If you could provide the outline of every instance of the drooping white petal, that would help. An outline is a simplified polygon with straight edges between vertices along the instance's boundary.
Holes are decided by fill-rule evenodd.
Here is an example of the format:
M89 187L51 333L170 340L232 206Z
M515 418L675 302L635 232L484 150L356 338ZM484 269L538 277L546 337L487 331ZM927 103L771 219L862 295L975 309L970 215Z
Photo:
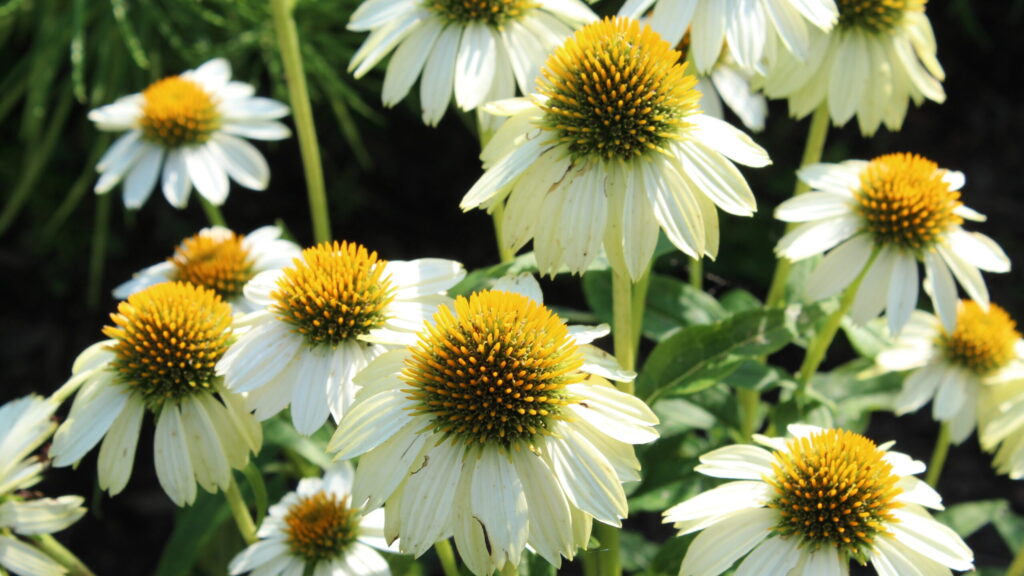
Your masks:
M471 110L482 104L491 87L496 72L497 37L490 27L480 22L474 22L465 27L458 52L456 57L454 87L456 103L462 110Z
M180 149L174 149L169 152L165 161L161 181L161 188L166 201L176 208L181 209L186 208L191 187L191 182L186 165L183 153Z
M470 495L470 502L473 514L484 530L486 537L492 548L497 548L495 554L499 559L503 556L514 565L519 565L520 555L526 544L528 528L527 503L523 487L509 454L503 454L493 449L484 449L480 454L472 480Z
M402 524L401 549L405 552L418 556L430 548L435 542L448 535L458 480L462 472L465 448L447 441L443 441L431 448L417 470L413 470L407 479L402 495L400 510ZM437 442L441 439L435 438L427 441Z
M254 190L264 190L269 183L270 175L269 167L263 155L253 146L246 141L232 135L219 132L213 135L207 145L211 152L225 169L230 178L242 186Z
M79 461L85 454L93 448L108 431L128 401L129 395L122 387L114 382L112 373L103 376L86 384L78 393L66 420L57 430L49 453L55 467L67 466Z
M431 127L437 124L446 111L452 95L455 70L455 61L463 27L455 25L448 25L441 33L434 46L426 62L420 85L420 98L423 109L423 122Z
M767 538L779 520L778 512L767 508L758 508L735 514L705 529L692 542L682 563L681 574L717 575L725 571L737 560Z
M157 475L160 485L175 504L181 506L194 502L196 495L196 486L192 461L190 457L184 428L182 423L180 411L177 405L166 403L158 416L154 438L154 456Z
M142 420L145 413L145 406L141 399L131 398L111 425L101 445L97 465L98 477L100 488L108 491L111 496L117 495L124 489L131 475L137 445L141 429Z
M337 458L346 459L363 454L385 442L408 422L408 406L410 401L405 398L406 393L398 388L381 392L371 397L366 398L355 404L349 412L342 420L327 447L329 452L337 452Z

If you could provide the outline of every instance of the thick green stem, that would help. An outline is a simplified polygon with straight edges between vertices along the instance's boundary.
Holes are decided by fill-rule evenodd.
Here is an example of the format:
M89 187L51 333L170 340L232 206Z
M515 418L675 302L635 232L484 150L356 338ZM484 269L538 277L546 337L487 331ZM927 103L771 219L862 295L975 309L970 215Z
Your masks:
M629 370L634 370L636 363L636 354L634 332L634 313L633 291L634 285L628 274L624 271L620 272L613 268L612 275L613 309L613 336L615 356L622 368ZM632 393L632 383L621 383L622 390Z
M1008 568L1005 576L1024 576L1024 545L1022 545L1011 564Z
M434 547L441 564L445 576L460 576L459 568L456 560L455 555L449 540L445 539L435 543Z
M273 20L285 73L294 122L296 127L307 186L308 198L312 221L315 243L328 242L332 237L331 232L327 200L318 143L300 50L299 37L293 16L294 0L271 0Z
M597 560L597 576L622 576L620 550L620 529L600 522L594 522L593 535L600 543L600 547L595 556Z
M651 268L649 264L647 269L638 281L632 285L632 316L633 320L632 331L632 348L634 352L634 360L637 356L642 335L644 313L649 287L651 275Z
M827 102L823 102L813 114L800 167L803 167L820 162L824 148L829 126L829 116ZM792 264L790 260L783 258L779 258L766 299L766 307L770 308L784 304L786 286ZM808 192L809 186L797 177L793 195L796 196ZM787 226L787 231L793 227Z
M198 195L201 206L211 226L227 227L226 221L219 207L213 204L202 195Z
M950 448L950 431L948 422L942 422L940 426L928 467L926 478L926 483L932 487L937 489L939 480Z
M95 573L90 569L75 555L69 550L61 544L51 534L43 534L31 537L36 547L68 570L68 576L95 576Z
M846 289L841 297L839 307L826 320L825 324L809 344L804 360L798 373L798 380L797 401L801 404L806 397L812 379L820 366L840 327L843 318L852 306L861 283L877 257L878 249L876 248L856 278Z
M110 216L112 200L112 195L108 193L97 197L92 238L88 281L86 295L86 308L92 312L98 309L101 301L101 294Z
M757 430L757 425L759 417L760 403L760 395L758 391L752 389L742 388L737 388L736 391L739 410L741 440L748 441Z
M497 245L499 255L501 264L511 262L514 258L514 254L507 246L504 241L503 228L502 224L504 209L504 201L500 201L493 207L491 212Z
M248 508L241 494L233 475L231 481L224 494L243 540L248 544L252 544L257 541L255 524L251 516Z
M690 258L688 263L689 279L689 284L693 287L699 290L703 290L703 260L700 258Z

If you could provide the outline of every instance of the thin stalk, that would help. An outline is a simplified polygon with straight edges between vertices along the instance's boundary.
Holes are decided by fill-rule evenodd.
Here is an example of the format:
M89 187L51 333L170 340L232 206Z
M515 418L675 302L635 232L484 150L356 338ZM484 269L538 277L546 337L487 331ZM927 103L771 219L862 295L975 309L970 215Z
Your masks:
M1005 576L1024 576L1024 545L1022 545L1011 564L1008 568Z
M930 461L928 466L926 478L926 483L932 487L937 489L939 480L950 448L950 430L948 422L942 422L937 436Z
M600 543L600 548L595 556L597 560L597 576L622 576L620 549L620 529L601 522L594 522L593 535Z
M440 561L445 576L459 576L460 572L458 566L453 549L448 538L435 543L434 547Z
M251 516L248 508L241 494L233 474L230 483L224 494L243 540L248 544L252 544L257 541L255 524Z
M813 114L801 163L802 167L820 162L825 145L829 124L829 117L827 102L823 102ZM779 258L776 267L766 300L766 309L782 305L785 299L785 290L792 263L791 261L785 258ZM809 190L809 186L797 178L793 196L803 194ZM787 231L793 227L787 226Z
M75 555L60 543L50 534L43 534L32 537L36 547L68 570L68 576L95 576L95 573L90 569Z
M306 181L315 242L320 243L329 241L332 237L329 217L328 206L319 148L300 50L299 36L293 16L294 0L271 0L271 5L274 25L285 74L293 116L297 132Z
M739 409L741 438L745 441L750 439L753 434L757 431L757 425L759 417L760 403L760 394L757 390L744 388L737 388L736 391Z
M646 271L637 282L633 285L632 304L632 311L633 323L632 328L634 359L638 356L639 345L642 337L642 333L644 313L650 282L652 261L648 266Z
M628 274L624 271L620 272L613 268L612 273L613 321L613 339L615 355L620 365L627 370L634 370L636 363L636 357L633 314L634 309L633 296L634 285ZM623 390L632 393L632 383L619 383Z
M510 562L506 562L505 564L499 572L501 576L518 576L518 567Z
M839 308L828 317L824 326L815 336L809 345L803 362L798 373L798 382L797 399L799 405L805 399L812 379L820 366L839 329L843 318L852 306L859 287L878 255L878 250L876 247L856 278L846 289L841 298Z
M501 264L511 262L514 258L514 254L507 246L504 241L503 228L502 224L504 209L504 201L500 201L493 207L491 212L497 245L499 255Z
M213 226L227 227L226 221L219 207L213 204L207 199L201 195L197 195L199 198L200 204L209 222Z
M95 210L86 298L86 305L88 310L93 311L97 310L100 304L102 284L105 262L106 248L109 231L109 224L112 200L112 194L107 193L97 197L97 201Z
M703 259L697 258L690 258L688 264L689 280L689 284L693 287L699 290L703 290Z
M268 505L268 496L266 486L261 472L254 460L250 460L242 472L253 492L256 512L254 523L257 527L261 525L267 513Z

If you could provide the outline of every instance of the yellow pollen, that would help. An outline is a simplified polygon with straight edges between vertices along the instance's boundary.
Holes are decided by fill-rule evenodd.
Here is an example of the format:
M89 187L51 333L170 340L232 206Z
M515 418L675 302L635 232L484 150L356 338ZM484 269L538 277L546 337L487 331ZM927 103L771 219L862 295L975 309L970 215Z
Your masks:
M545 113L542 126L556 133L575 157L628 160L653 152L663 152L669 141L682 139L687 124L684 117L698 112L700 93L695 89L696 79L686 73L686 63L680 59L681 55L649 27L633 19L614 17L590 24L580 29L549 57L538 80L538 91L548 98L541 106Z
M963 301L959 303L956 328L951 336L944 332L939 336L937 344L951 363L959 365L979 375L985 375L1005 367L1016 356L1015 345L1022 335L1016 329L1016 324L1004 309L994 304L989 304L988 311L974 301Z
M156 285L132 295L118 305L118 311L110 316L114 326L103 327L103 333L116 341L112 346L115 356L112 365L121 381L141 393L149 408L156 409L166 400L211 389L215 379L214 367L226 350L231 332L232 309L212 290L180 282L169 282Z
M221 118L212 95L195 81L179 76L172 76L153 83L142 92L143 104L140 122L144 138L168 148L205 143L220 125Z
M186 239L176 248L173 256L167 260L174 266L173 278L177 280L212 289L227 300L241 295L244 286L254 275L254 262L251 254L244 244L244 236L229 231L225 234L198 234Z
M953 191L943 179L946 171L939 168L937 164L915 154L895 153L874 158L860 174L860 189L855 192L858 212L866 221L868 230L878 245L890 244L916 251L930 248L940 240L943 234L962 223L963 219L954 212L961 204L959 191Z
M499 29L503 28L506 23L519 19L538 5L534 0L432 0L426 5L447 20L465 25L475 22L480 22Z
M838 0L839 16L838 27L843 28L858 28L871 32L882 32L890 30L899 24L906 13L924 11L927 0Z
M277 301L274 309L282 320L291 324L296 332L302 334L311 346L328 345L333 347L367 333L383 324L386 319L384 310L395 297L389 276L385 276L386 261L379 259L376 252L370 252L362 245L346 242L322 243L303 251L302 258L294 260L293 265L285 269L271 297Z
M890 512L901 504L893 501L903 490L897 486L900 477L892 473L892 465L883 459L885 453L866 437L845 430L832 429L814 433L808 437L787 440L786 449L774 452L774 477L765 479L775 488L775 496L768 506L778 510L781 519L775 530L782 535L798 538L801 545L813 550L823 546L831 546L864 563L877 535L886 532L886 525L894 521Z
M421 331L418 343L412 346L401 377L410 386L404 390L416 404L414 410L433 416L433 428L456 441L507 446L549 433L552 422L562 418L562 407L573 402L565 386L582 380L582 355L563 321L545 307L522 295L497 291L484 291L456 299L454 309L444 306L434 315L434 323Z
M336 495L323 492L318 492L313 495L301 499L290 507L285 517L287 541L293 553L304 558L308 562L337 558L343 555L349 545L357 539L360 515L358 509L349 507L349 496L339 499Z

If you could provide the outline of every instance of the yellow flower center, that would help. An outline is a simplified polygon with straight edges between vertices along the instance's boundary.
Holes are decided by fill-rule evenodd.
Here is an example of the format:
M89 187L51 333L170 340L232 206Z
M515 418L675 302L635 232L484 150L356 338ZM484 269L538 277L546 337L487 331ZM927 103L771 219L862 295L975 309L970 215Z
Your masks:
M339 499L336 495L318 491L316 494L301 499L290 507L285 517L287 541L293 553L304 558L308 562L312 562L340 557L351 543L357 539L360 516L357 509L349 508L349 497Z
M376 252L370 252L363 246L353 242L323 243L303 251L303 258L284 270L284 275L278 280L277 289L271 295L277 302L275 309L281 319L293 325L295 330L304 336L311 346L328 345L333 347L367 333L383 324L386 319L384 309L395 298L389 276L384 276L386 261L379 259Z
M860 189L855 192L859 212L867 223L867 228L878 245L889 244L916 250L933 246L943 233L964 221L954 211L961 205L959 192L950 190L949 184L943 181L944 172L933 162L914 154L896 153L874 158L860 174Z
M480 22L501 29L507 22L517 20L537 6L537 2L530 0L429 0L426 5L446 19L463 25L475 22Z
M484 291L456 299L454 310L444 306L434 315L434 324L427 327L411 350L401 377L411 386L405 390L418 404L414 410L432 415L434 429L458 441L506 446L547 434L555 420L562 419L562 407L571 402L566 386L582 380L582 355L561 319L543 306L523 295L494 291Z
M1016 330L1016 324L1003 308L991 303L987 311L974 301L962 301L958 309L956 328L951 336L943 332L938 339L938 345L945 353L946 358L952 363L959 365L979 375L985 375L1003 368L1016 356L1015 345L1022 335Z
M221 118L211 94L196 82L179 76L171 76L151 84L142 94L144 101L140 122L144 138L168 148L173 148L185 145L205 143L220 125Z
M923 12L927 0L838 0L839 16L838 26L842 28L858 28L872 32L882 32L890 30L899 24L906 13L911 12Z
M174 266L173 276L175 280L187 282L213 290L226 299L231 299L241 295L244 285L254 276L253 259L249 251L244 245L244 237L230 231L223 235L198 234L184 240L169 260Z
M893 521L891 511L900 505L892 500L902 491L897 485L899 477L892 472L892 466L882 458L885 453L866 437L844 430L831 429L819 432L807 437L788 440L786 450L774 452L774 477L766 479L775 489L776 496L768 505L779 512L781 519L775 530L782 535L799 538L802 545L815 549L821 546L832 546L863 563L876 535L886 532L886 525Z
M545 111L543 126L555 132L577 158L591 157L607 159L629 160L653 151L663 151L668 141L681 139L686 116L697 112L700 93L695 89L696 79L686 73L686 63L680 61L680 54L649 27L631 19L616 17L587 25L579 30L549 57L538 81L538 91L548 98L540 107Z
M103 327L103 333L117 342L111 346L116 355L112 363L122 382L141 393L149 406L155 409L164 402L211 388L215 379L214 367L226 350L231 332L232 309L214 291L180 282L169 282L156 285L132 295L118 305L118 312L109 316L115 325Z

